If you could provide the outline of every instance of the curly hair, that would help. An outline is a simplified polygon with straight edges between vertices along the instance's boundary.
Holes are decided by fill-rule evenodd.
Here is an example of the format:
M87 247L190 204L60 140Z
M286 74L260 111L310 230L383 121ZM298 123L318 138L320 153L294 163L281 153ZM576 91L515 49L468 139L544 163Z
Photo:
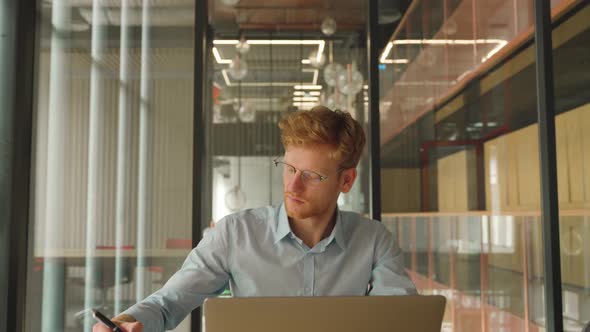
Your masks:
M310 110L293 112L281 119L278 125L282 132L281 139L284 147L291 145L326 144L333 146L335 150L332 157L341 161L341 167L346 168L352 168L356 167L360 159L366 140L365 134L362 126L349 113L338 110L333 111L324 106L316 106Z

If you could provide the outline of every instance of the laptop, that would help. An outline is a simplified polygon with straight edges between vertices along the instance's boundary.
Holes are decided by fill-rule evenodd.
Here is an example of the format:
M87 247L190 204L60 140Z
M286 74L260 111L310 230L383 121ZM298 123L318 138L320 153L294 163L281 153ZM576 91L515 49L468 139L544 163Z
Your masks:
M204 324L205 332L309 332L352 332L365 331L380 332L405 331L440 332L445 306L445 297L438 295L427 296L416 295L402 296L327 297L269 297L235 298L208 298L204 304Z

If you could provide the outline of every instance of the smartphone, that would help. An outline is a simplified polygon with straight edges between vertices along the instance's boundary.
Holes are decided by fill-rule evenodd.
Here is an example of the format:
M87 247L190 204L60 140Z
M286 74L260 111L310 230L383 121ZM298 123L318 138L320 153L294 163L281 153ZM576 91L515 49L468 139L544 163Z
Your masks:
M93 318L101 323L107 327L112 331L117 332L125 332L120 328L113 322L96 309L92 309L92 314Z

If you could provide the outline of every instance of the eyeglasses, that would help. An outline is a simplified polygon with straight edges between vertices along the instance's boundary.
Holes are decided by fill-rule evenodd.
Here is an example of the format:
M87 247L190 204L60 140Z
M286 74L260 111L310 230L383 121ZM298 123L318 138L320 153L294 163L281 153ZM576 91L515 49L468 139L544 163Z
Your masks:
M282 166L284 174L291 178L295 175L298 170L300 173L301 179L305 184L309 184L313 185L318 184L328 178L328 176L323 176L316 172L309 170L300 170L289 164L279 160L279 158L272 160L276 167ZM338 169L338 173L345 169L343 168Z

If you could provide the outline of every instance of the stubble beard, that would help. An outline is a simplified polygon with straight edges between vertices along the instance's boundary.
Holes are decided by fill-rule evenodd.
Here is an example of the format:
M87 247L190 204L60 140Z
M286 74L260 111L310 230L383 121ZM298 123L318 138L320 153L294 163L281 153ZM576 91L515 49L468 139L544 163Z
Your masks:
M296 203L289 201L289 196L297 197L297 196L287 193L284 194L284 199L287 215L290 218L298 220L307 218L313 215L312 211L309 211L309 207L308 202L304 202L304 203L300 205Z

